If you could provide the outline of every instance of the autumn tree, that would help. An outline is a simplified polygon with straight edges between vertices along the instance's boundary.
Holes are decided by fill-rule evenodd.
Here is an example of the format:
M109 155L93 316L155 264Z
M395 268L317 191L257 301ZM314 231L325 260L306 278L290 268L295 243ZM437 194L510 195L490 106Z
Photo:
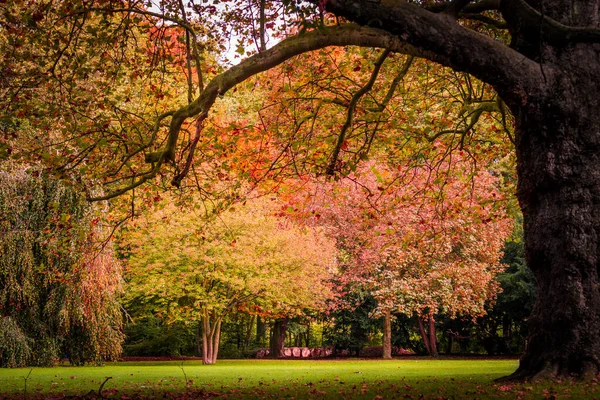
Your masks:
M158 313L171 320L200 321L202 328L202 354L204 364L214 364L217 360L222 324L226 317L237 311L253 313L263 309L263 313L295 315L305 309L321 309L332 295L327 282L335 268L335 249L331 242L316 230L300 228L274 216L276 210L271 200L255 199L234 206L222 213L207 220L201 205L186 209L166 202L150 216L137 218L134 227L126 231L124 244L130 249L127 269L129 301L148 304Z
M119 146L108 146L97 133L105 130L106 117L97 117L91 129L69 124L80 133L68 137L72 146L59 146L60 154L48 152L46 158L58 158L61 166L89 168L89 164L76 161L89 160L100 175L110 176L105 182L112 190L101 197L115 196L159 178L167 171L178 186L189 172L197 144L203 136L203 123L216 99L242 81L299 54L331 46L372 47L422 57L476 77L493 87L514 117L519 200L523 213L527 263L535 274L539 295L530 320L530 336L527 349L514 378L525 379L558 376L593 377L600 371L600 294L597 269L598 247L598 171L597 96L598 8L595 1L462 0L432 2L330 0L299 3L264 1L249 4L235 1L222 8L210 3L189 2L159 1L155 11L140 3L85 2L75 0L56 3L15 1L3 4L1 28L3 89L7 87L2 104L4 127L1 152L8 155L16 151L11 135L14 116L60 114L61 106L82 104L82 115L89 113L85 107L104 103L104 96L91 95L83 104L69 98L71 83L110 72L105 66L120 62L126 46L135 44L129 30L143 21L167 29L176 25L185 30L186 70L198 73L208 71L197 51L208 46L217 49L232 30L239 37L240 53L253 51L244 45L254 45L258 52L211 79L188 80L181 84L192 95L186 104L173 104L169 111L156 113L153 122L132 121L139 129L140 141L116 140ZM136 155L148 161L147 168L122 168ZM44 102L48 87L56 87L64 95L55 102ZM32 143L41 144L43 124L31 132ZM274 45L274 36L295 32ZM335 165L336 148L332 149L329 165ZM187 129L194 118L197 122L194 130ZM325 13L336 15L335 24ZM98 17L105 26L98 30ZM98 156L104 150L111 158Z
M99 229L98 220L89 204L71 188L36 168L5 162L0 164L0 247L2 254L0 263L0 365L12 367L26 365L55 365L63 354L67 354L74 364L116 359L121 352L122 332L122 319L117 297L121 290L120 267L107 244L102 250L102 233Z
M384 357L391 357L391 314L398 312L418 317L425 346L431 355L437 355L434 325L434 317L441 312L453 318L458 315L475 317L484 314L486 303L494 299L498 291L498 285L494 278L504 268L499 262L504 241L510 231L510 224L503 209L500 193L493 185L498 182L486 171L472 171L467 163L459 161L445 167L453 172L442 174L434 166L409 169L399 166L395 169L370 161L361 164L356 171L344 179L309 190L301 213L330 228L340 247L347 255L342 279L349 283L360 284L370 289L377 301L380 313L384 316ZM423 319L429 324L426 330L423 324Z

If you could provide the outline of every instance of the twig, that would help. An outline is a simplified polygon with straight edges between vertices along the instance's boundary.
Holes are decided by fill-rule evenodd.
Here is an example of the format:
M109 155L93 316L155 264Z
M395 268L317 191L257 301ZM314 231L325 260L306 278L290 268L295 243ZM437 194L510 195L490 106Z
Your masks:
M104 386L108 380L112 379L112 377L106 377L104 381L100 386L98 390L98 394L100 398L104 398L102 391Z
M24 381L24 397L27 397L27 383L33 370L32 367L27 375L28 376L23 377Z
M185 382L186 392L188 391L189 387L189 383L186 372L185 373L184 364L183 360L179 366L180 370L181 369L184 376Z

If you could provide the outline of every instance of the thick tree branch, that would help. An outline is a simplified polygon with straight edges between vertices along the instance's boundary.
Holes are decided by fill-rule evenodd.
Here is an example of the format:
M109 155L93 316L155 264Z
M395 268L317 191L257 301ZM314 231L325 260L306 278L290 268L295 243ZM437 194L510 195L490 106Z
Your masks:
M504 91L503 96L512 96L514 101L527 101L527 93L535 91L541 86L542 78L538 64L513 49L498 41L459 25L454 19L442 13L433 13L415 4L399 0L382 0L378 2L347 0L328 0L325 4L327 10L364 26L369 26L382 29L392 34L421 51L435 56L426 58L459 71L465 71L496 87L512 88Z
M600 43L600 29L593 27L574 27L565 25L541 13L532 7L523 0L503 0L501 4L501 10L504 17L511 27L518 29L523 34L528 37L537 38L540 36L547 42L551 44L582 43Z
M457 19L459 14L472 0L455 0L450 3L450 4L443 12L448 15L449 15L455 19Z
M470 2L463 6L459 11L466 13L480 13L486 11L499 10L500 6L500 0L482 0L480 1ZM453 2L440 2L433 4L429 5L425 5L424 8L432 12L448 12L448 9L452 6Z
M384 48L394 52L432 59L436 60L436 55L423 50L419 50L387 32L372 28L364 27L353 24L345 24L331 27L324 27L318 30L306 32L282 41L268 50L257 54L245 60L213 78L198 97L194 101L172 113L167 114L171 117L166 145L163 149L146 155L146 162L153 163L153 167L133 183L117 189L113 192L90 200L104 200L116 197L138 186L154 177L165 162L174 162L181 128L186 119L199 115L206 118L217 97L223 95L230 89L250 77L274 67L297 55L331 46L344 46L351 45L365 47ZM179 173L175 182L180 182L186 176ZM153 135L153 139L157 133L156 129L157 123ZM188 159L194 155L190 154Z

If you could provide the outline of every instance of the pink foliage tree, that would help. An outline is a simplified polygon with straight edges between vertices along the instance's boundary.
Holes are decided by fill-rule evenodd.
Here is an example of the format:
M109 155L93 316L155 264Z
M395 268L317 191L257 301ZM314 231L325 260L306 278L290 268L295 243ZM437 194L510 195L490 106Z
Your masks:
M296 195L297 208L310 222L324 226L336 240L341 252L342 272L341 277L343 284L360 284L370 289L379 302L379 311L384 317L384 358L391 358L391 314L399 312L410 316L417 315L426 348L431 355L437 355L434 323L436 314L443 313L453 318L460 316L478 316L484 314L486 303L493 301L500 288L493 277L505 268L500 262L504 242L511 229L511 222L503 207L502 194L496 189L497 178L487 171L474 169L465 161L456 158L433 164L410 168L401 166L395 168L371 161L364 163L352 174L337 181L306 184L303 197Z

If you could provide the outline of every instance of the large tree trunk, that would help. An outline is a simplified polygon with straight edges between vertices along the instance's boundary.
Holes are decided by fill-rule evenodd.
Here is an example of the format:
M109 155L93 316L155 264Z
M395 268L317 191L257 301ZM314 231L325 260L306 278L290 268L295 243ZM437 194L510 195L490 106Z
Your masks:
M288 319L284 317L283 319L279 319L274 322L273 327L271 331L270 346L270 353L273 358L280 358L285 356L284 353L285 338L287 329L287 325Z
M383 341L383 359L391 359L392 357L391 329L391 310L386 310L384 314L384 318Z
M526 259L537 280L537 300L529 320L529 336L527 349L513 378L528 379L561 376L595 377L600 370L600 292L598 278L600 235L600 101L600 65L597 51L579 51L575 47L555 52L560 56L546 69L547 81L541 98L530 97L527 104L511 105L516 121L516 143L518 162L518 196L523 213ZM545 56L550 57L557 49L552 49L553 53L546 52Z

